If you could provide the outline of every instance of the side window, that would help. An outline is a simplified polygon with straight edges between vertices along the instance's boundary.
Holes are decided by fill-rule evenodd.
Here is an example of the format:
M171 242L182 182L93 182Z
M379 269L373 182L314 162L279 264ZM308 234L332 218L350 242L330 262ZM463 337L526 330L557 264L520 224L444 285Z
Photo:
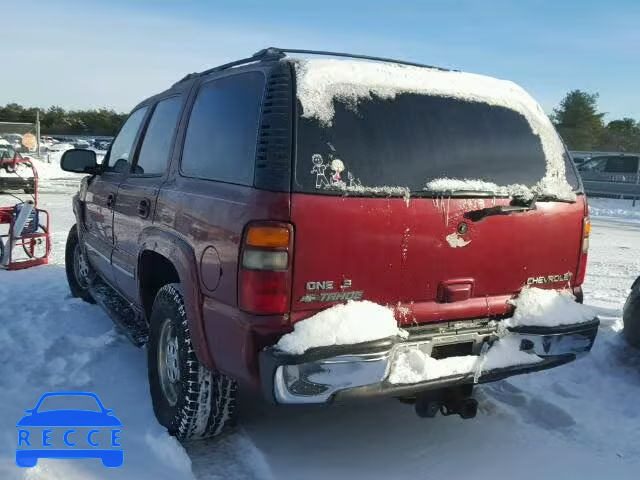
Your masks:
M607 160L607 166L604 172L611 173L636 173L637 170L636 165L636 161L635 157L609 157Z
M201 88L196 98L188 125L184 143L181 165L181 171L186 176L217 180L249 185L253 183L253 175L260 111L265 81L264 76L258 72L249 72L205 83Z
M629 156L620 156L616 157L609 157L607 163L606 169L605 171L609 173L623 173L636 174L638 167L638 161L637 157Z
M142 107L131 114L114 140L110 149L109 158L104 161L109 163L105 171L112 172L122 172L129 169L135 141L136 137L147 111L147 107Z
M172 144L182 105L182 97L173 97L168 99L158 102L153 112L146 131L133 173L136 174L160 174L164 172L171 152L169 150Z

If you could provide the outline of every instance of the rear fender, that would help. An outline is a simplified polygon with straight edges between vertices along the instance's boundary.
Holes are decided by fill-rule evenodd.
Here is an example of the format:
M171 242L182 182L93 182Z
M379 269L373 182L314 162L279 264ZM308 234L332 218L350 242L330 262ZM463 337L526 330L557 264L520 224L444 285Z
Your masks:
M216 368L209 351L204 330L202 310L202 298L199 286L197 272L197 265L194 252L187 242L175 234L153 227L144 231L139 238L140 251L151 250L165 257L172 263L178 274L183 292L185 306L193 348L199 361L209 369ZM142 285L138 285L139 290Z

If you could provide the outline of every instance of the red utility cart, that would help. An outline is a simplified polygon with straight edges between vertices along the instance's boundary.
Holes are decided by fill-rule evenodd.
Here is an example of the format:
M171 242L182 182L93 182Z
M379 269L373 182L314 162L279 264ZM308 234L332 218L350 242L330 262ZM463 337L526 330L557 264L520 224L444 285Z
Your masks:
M0 172L5 178L13 176L22 181L17 183L28 185L18 195L8 190L0 193L0 198L11 198L19 201L15 204L7 206L0 206L0 228L5 227L0 232L0 268L8 270L17 270L48 263L51 246L49 212L38 207L38 173L31 158L15 156L11 159L0 159ZM32 177L23 175L31 169ZM25 195L29 195L27 200L20 197ZM11 185L8 181L3 184Z

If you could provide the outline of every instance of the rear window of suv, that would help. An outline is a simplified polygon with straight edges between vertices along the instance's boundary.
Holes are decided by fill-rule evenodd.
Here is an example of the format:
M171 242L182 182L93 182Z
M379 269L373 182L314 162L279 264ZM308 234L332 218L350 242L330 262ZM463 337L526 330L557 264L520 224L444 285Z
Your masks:
M330 125L323 124L314 118L298 117L297 160L294 189L299 192L339 194L330 186L342 181L347 186L381 187L386 186L408 187L412 192L424 192L426 182L439 178L475 179L502 185L523 184L531 187L545 176L546 162L539 137L533 133L526 119L519 113L507 108L453 98L405 93L391 99L372 98L359 103L356 109L334 100L335 114ZM575 189L580 185L567 153L565 160L568 182Z

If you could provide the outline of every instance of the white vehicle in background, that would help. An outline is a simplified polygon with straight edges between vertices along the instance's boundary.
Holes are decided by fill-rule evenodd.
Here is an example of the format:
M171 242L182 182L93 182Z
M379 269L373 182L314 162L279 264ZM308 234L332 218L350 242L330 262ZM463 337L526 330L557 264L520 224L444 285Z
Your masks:
M61 143L55 143L51 144L48 148L50 152L63 152L74 148L74 145L73 145L69 143L59 142Z
M88 141L81 139L76 139L73 143L73 147L77 149L86 149L90 147L91 145Z

